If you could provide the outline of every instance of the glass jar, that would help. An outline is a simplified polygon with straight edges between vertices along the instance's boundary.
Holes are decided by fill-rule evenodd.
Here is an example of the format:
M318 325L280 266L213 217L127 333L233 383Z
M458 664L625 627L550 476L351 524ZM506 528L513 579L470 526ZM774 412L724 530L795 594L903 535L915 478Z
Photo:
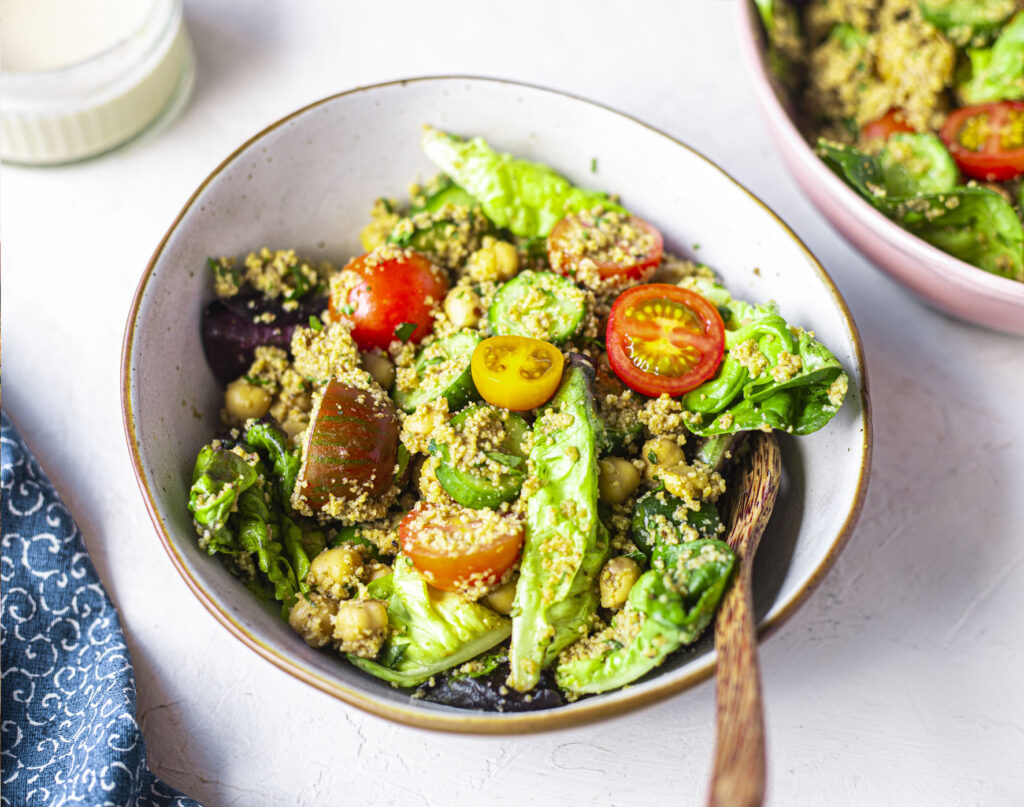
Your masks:
M9 0L4 0L2 63L0 71L0 157L5 161L28 164L51 164L77 161L106 152L129 140L184 103L192 86L194 59L183 17L181 0Z

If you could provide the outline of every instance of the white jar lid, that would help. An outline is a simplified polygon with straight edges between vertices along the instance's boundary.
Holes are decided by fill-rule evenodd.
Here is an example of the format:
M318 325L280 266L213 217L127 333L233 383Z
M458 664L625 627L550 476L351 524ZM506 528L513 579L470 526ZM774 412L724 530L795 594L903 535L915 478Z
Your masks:
M22 65L8 63L0 74L0 158L6 161L30 164L49 164L81 160L115 148L143 131L176 101L182 101L191 87L194 65L192 50L182 15L181 0L153 0L136 29L94 55L75 64L48 69L16 69ZM15 22L6 14L5 26Z

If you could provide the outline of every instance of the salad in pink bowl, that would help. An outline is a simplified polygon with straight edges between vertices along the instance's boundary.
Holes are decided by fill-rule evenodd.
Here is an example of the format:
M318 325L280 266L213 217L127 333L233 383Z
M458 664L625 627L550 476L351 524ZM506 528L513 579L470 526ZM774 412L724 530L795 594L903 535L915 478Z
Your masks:
M741 48L776 145L797 182L836 229L884 271L938 309L982 326L1024 335L1024 241L1013 155L992 152L992 143L970 140L978 125L993 133L1004 118L1009 128L1018 103L1006 95L1016 84L982 80L1004 60L1018 26L1024 29L1024 15L1015 14L1017 3L990 26L974 18L989 4L904 0L876 0L872 13L858 16L852 4L760 0L741 4ZM910 75L912 67L923 78L918 82L896 81L899 75ZM900 62L896 73L886 60Z

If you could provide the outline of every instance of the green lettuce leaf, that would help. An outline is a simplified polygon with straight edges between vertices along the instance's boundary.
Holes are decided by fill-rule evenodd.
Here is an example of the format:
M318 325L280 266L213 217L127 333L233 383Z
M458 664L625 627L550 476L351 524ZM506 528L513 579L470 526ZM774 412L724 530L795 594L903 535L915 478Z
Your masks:
M602 426L594 408L591 387L594 369L574 363L567 368L558 391L536 419L530 465L541 484L527 499L526 535L514 607L510 654L510 686L523 693L536 686L541 670L550 664L564 647L576 640L598 606L596 580L608 553L608 535L600 521L597 506L597 458Z
M287 433L272 419L268 418L252 424L248 429L245 436L246 441L251 448L258 452L262 460L271 466L274 479L274 486L278 502L286 512L292 512L291 497L301 465L300 449L289 450Z
M253 464L241 456L220 445L210 445L202 447L195 463L188 506L193 515L197 529L205 539L207 551L211 554L218 551L233 553L239 551L235 531L228 528L229 519L236 510L240 494L253 486L258 478L258 473Z
M412 687L449 668L462 663L488 650L508 638L511 630L510 621L492 610L459 595L433 588L416 572L408 558L399 554L394 563L393 574L374 580L369 587L371 597L387 601L390 635L378 662L349 654L347 659L360 669L399 686Z
M547 166L516 158L509 154L495 151L480 137L465 140L428 126L424 128L421 143L425 155L478 202L487 218L499 227L508 229L515 235L530 239L546 237L557 222L568 214L601 206L608 210L626 212L604 192L585 190L574 186L566 179Z
M581 694L602 692L628 684L660 665L675 650L696 640L711 621L728 584L735 562L735 555L727 545L717 540L700 540L678 545L662 544L655 548L652 569L642 574L630 591L626 606L613 619L610 627L563 654L556 669L556 681L560 687Z
M1024 97L1024 11L1013 17L1003 29L990 49L972 49L967 51L971 66L970 78L957 89L964 106L1004 100L1018 100Z

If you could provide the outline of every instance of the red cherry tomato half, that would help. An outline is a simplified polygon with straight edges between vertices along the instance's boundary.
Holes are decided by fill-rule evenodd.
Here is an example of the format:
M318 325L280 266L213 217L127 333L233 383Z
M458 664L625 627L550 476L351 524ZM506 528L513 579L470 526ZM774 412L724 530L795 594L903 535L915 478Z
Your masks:
M1024 102L1004 101L956 109L950 114L942 128L940 135L960 169L968 176L985 181L994 182L1008 180L1024 173Z
M632 288L619 295L610 312L606 334L606 344L610 366L617 376L634 391L654 398L665 393L674 397L694 389L714 374L723 358L725 329L720 314L712 302L694 291L667 284L648 284Z
M330 318L352 322L352 337L363 351L377 347L383 350L395 339L418 343L432 331L434 311L443 301L449 285L444 273L426 257L411 250L401 250L390 245L352 259L346 267L360 277L358 283L341 285L341 293L332 293L329 305Z
M663 252L663 238L658 230L642 219L622 213L590 211L567 216L557 223L548 237L547 248L550 265L554 271L587 284L589 278L583 261L588 258L596 268L599 280L616 279L644 282L653 274L661 260Z
M483 517L468 509L422 505L408 513L399 526L399 536L403 552L433 587L453 592L478 584L491 585L498 582L508 569L514 565L524 542L524 530L499 516Z
M864 125L861 131L861 137L862 141L875 140L886 140L895 133L912 133L916 130L906 121L903 111L899 109L891 109L881 117Z

